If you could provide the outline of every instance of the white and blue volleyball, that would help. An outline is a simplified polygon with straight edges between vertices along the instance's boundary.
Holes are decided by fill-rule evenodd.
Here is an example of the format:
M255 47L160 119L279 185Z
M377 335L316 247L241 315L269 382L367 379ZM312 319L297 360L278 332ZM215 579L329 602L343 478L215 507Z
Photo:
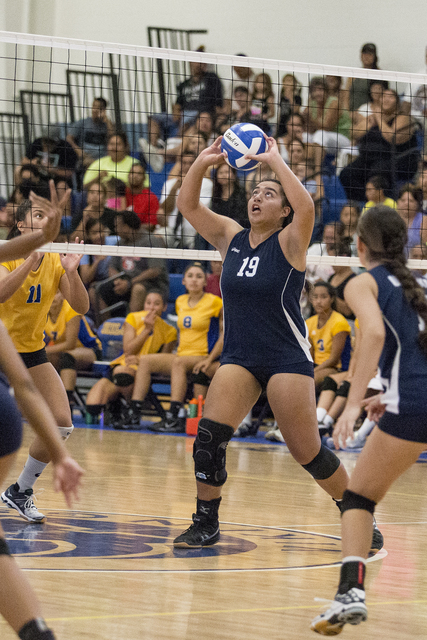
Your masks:
M255 155L267 151L268 146L262 130L258 126L248 123L239 123L234 125L223 134L223 138L221 142L221 151L226 151L226 162L233 168L237 170L249 171L255 168L260 163L255 160L244 159L246 154L251 154Z

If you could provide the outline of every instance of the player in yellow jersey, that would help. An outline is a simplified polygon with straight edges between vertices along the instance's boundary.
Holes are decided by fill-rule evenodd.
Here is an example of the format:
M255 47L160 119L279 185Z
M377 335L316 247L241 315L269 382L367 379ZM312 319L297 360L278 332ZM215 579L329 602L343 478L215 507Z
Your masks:
M75 311L84 315L89 309L88 295L77 271L81 256L77 254L60 255L34 252L25 259L11 260L0 265L0 318L4 323L36 386L46 401L54 416L62 437L66 441L73 429L70 408L65 390L55 369L47 359L43 336L47 315L58 288ZM16 483L2 493L1 498L9 507L16 509L23 518L30 522L43 522L46 517L35 508L32 496L34 484L50 460L50 453L37 435L30 447L28 459ZM52 203L40 197L31 201L26 200L16 210L16 223L11 234L24 236L43 227Z
M59 373L67 394L72 409L73 397L77 376L77 371L90 369L92 363L101 358L102 344L92 330L86 318L73 310L59 290L55 296L49 311L46 325L44 331L47 357Z
M312 316L306 320L314 364L314 378L317 389L327 376L338 372L341 368L341 359L345 354L349 359L349 354L344 353L345 348L350 349L351 328L347 320L341 314L334 310L335 290L329 283L321 281L315 283L312 295L312 302L316 315Z
M110 404L122 397L126 400L130 400L133 389L134 380L139 361L149 354L166 353L172 353L176 346L177 336L177 330L160 317L166 306L163 294L160 290L148 291L144 304L144 311L129 313L124 324L123 344L124 354L110 363L111 371L111 379L105 378L98 381L89 392L86 399L86 409L91 416L98 416L109 403L112 410L113 426L117 428L123 428L124 423L120 401L115 406Z
M45 445L50 454L54 468L54 489L63 491L68 504L71 508L73 497L77 497L77 492L83 471L69 455L59 436L54 418L17 353L9 336L0 321L0 369L6 376L14 391L15 399L11 396L6 380L0 376L0 484L5 480L13 464L22 439L22 423L16 401ZM0 573L1 577L0 600L0 613L20 638L54 640L54 635L43 620L40 605L30 585L10 554L1 525L0 528ZM58 202L52 181L51 185L52 201L45 211L46 215L42 226L32 234L15 238L0 246L0 260L9 260L23 257L47 242L53 241L58 235L63 206L69 197L69 192ZM31 200L37 200L37 196L30 194Z
M189 265L184 273L183 281L188 293L178 297L176 301L176 310L178 317L179 340L177 354L158 354L148 356L140 361L136 375L129 418L131 424L139 424L143 401L149 389L152 372L171 376L171 408L166 414L166 420L149 427L152 431L166 433L181 433L185 431L186 416L184 403L188 382L188 376L193 370L195 366L210 378L218 366L214 364L220 356L222 348L222 299L210 293L205 293L206 275L201 263L197 262Z

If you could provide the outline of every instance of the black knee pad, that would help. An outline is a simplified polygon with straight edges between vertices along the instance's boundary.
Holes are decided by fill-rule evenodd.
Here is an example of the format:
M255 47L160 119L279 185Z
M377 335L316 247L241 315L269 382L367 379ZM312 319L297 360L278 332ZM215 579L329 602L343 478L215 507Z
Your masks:
M229 442L233 435L234 431L231 426L204 418L199 421L197 436L194 443L193 450L193 457L195 464L195 476L198 481L213 486L221 486L226 482L227 474L225 467L226 457L226 449Z
M325 391L330 390L334 392L336 392L338 387L337 383L329 376L327 376L324 380L322 385L321 387L321 391Z
M350 382L348 381L343 381L340 385L336 393L336 396L339 397L347 398L349 393L350 387Z
M190 382L194 384L199 384L205 386L209 386L210 382L211 382L211 378L201 371L197 372L199 373L192 373L190 376Z
M71 354L64 352L60 354L59 361L59 369L60 371L64 369L71 369L76 370L77 368L76 360Z
M9 548L6 542L3 538L0 538L0 555L11 555Z
M356 509L365 510L373 515L375 510L376 504L375 502L359 494L353 492L349 490L346 490L343 495L340 507L341 513L343 513L347 510Z
M116 386L121 387L125 387L130 386L135 383L134 382L134 376L131 375L127 373L116 373L118 374L113 374L113 382Z
M310 463L301 466L310 473L315 480L323 480L327 479L333 475L340 465L340 461L333 451L326 446L322 445L318 454Z

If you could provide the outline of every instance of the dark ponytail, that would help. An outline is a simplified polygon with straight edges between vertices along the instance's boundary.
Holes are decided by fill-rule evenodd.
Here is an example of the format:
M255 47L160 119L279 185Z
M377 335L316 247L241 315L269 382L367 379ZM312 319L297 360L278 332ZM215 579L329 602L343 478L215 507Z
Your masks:
M405 223L396 211L383 205L379 205L368 210L359 221L358 234L363 243L367 246L370 259L380 261L401 284L405 297L409 304L423 320L424 328L419 332L418 341L423 352L427 357L427 301L424 289L420 286L407 266L406 261L405 249L407 241L407 229Z
M18 227L18 222L24 221L26 217L28 212L31 208L31 201L28 199L22 202L16 209L14 214L15 220L13 227L10 230L7 236L7 240L11 239L22 234Z

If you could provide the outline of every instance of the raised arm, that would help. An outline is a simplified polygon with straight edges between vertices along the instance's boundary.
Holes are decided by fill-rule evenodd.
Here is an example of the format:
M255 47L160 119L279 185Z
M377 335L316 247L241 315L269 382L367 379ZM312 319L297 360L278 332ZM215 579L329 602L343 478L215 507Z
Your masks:
M64 297L75 311L82 315L86 314L89 309L90 305L88 294L86 289L77 271L82 254L61 254L61 263L65 271L60 280L59 288Z
M224 259L230 241L242 228L235 220L216 214L200 202L200 195L202 183L206 171L210 166L222 164L225 160L225 155L221 150L221 136L197 157L185 177L177 199L177 208L199 234L219 250L223 259Z
M288 261L296 268L300 270L305 270L305 254L310 242L314 225L315 212L313 201L309 193L281 157L275 139L267 136L268 150L264 153L255 156L247 154L246 158L257 159L268 164L282 185L288 201L294 211L294 217L292 223L283 229L279 236L282 249Z

